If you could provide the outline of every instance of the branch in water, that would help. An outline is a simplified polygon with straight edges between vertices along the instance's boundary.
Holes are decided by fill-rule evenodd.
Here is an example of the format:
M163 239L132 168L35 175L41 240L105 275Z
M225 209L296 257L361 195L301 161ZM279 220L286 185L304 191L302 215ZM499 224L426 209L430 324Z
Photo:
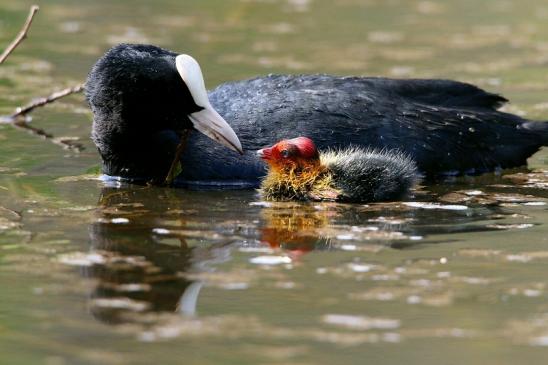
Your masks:
M32 23L34 16L39 9L40 8L36 5L31 6L29 14L25 23L23 27L17 36L12 42L5 50L0 57L0 64L2 64L7 58L23 40L27 37L27 33Z
M53 135L40 128L35 127L29 124L25 117L29 113L36 108L46 105L71 94L81 92L84 88L84 84L80 84L73 87L64 89L48 96L37 99L30 103L22 107L18 107L14 113L8 116L4 116L0 117L0 123L10 123L19 128L27 130L33 134L44 138L51 141L56 144L60 145L65 148L77 151L81 151L84 149L83 145L73 138L69 137L56 137Z
M13 125L19 128L30 131L32 134L43 137L44 139L52 141L55 144L59 145L64 148L72 150L77 152L81 152L84 148L82 144L76 141L79 139L72 137L56 137L53 135L40 128L35 127L23 120L12 123Z
M74 93L78 93L84 90L84 84L79 84L73 87L64 89L60 91L54 93L48 96L37 99L26 105L22 107L18 107L15 112L8 117L14 120L19 117L24 116L36 108L53 102L61 98L69 95Z

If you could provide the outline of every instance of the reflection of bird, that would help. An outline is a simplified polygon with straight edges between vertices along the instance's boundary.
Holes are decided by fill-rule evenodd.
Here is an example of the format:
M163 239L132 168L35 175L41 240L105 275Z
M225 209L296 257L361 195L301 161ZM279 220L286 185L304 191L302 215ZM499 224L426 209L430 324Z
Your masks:
M96 279L97 285L92 294L91 309L95 317L105 322L112 323L131 321L127 308L112 308L95 303L107 303L120 298L141 304L151 311L165 311L172 312L176 309L182 293L193 283L177 273L187 271L192 265L192 254L183 239L179 245L167 245L157 241L153 230L156 219L151 219L155 215L143 206L147 193L141 189L119 189L103 188L97 221L91 224L89 231L93 251L103 257L104 263L86 268L86 276ZM127 218L128 223L117 224L112 220L121 217Z
M366 150L358 148L352 148L324 153L319 153L311 139L304 137L300 137L289 140L283 140L271 147L259 150L258 155L267 162L270 168L266 177L262 182L260 192L266 200L321 200L363 202L385 201L398 199L406 195L417 179L417 173L415 164L410 158L399 152Z
M423 173L433 176L442 172L474 173L526 164L526 159L548 142L548 124L535 122L495 110L507 100L468 84L445 80L395 80L383 78L337 77L322 75L303 76L269 76L224 84L209 93L211 104L229 122L247 150L255 150L280 140L302 135L313 139L320 149L346 147L350 145L383 149L399 149L413 158ZM240 145L225 122L215 113L207 100L198 66L187 58L153 46L141 45L119 45L110 50L92 69L86 85L87 97L94 113L93 137L103 157L103 173L128 177L147 177L164 174L176 152L181 131L192 127L238 150ZM182 156L181 181L191 184L235 185L256 184L266 172L259 159L250 153L240 156L198 133L192 133Z
M189 273L195 274L209 270L211 265L228 260L230 256L230 245L224 242L203 247L188 247L185 237L162 227L162 223L168 218L171 225L176 224L181 228L186 225L185 214L165 215L166 211L175 212L183 206L190 206L195 204L194 200L174 194L174 190L167 189L157 190L155 195L150 189L132 186L126 188L104 188L97 211L97 220L90 225L89 232L93 255L100 256L99 262L95 265L83 268L85 276L92 278L98 283L91 294L90 307L94 316L103 322L112 323L133 321L131 306L154 312L177 312L187 315L194 315L202 283L199 279L189 279ZM150 200L156 204L158 200L165 202L160 211L150 210ZM125 304L119 308L116 303Z

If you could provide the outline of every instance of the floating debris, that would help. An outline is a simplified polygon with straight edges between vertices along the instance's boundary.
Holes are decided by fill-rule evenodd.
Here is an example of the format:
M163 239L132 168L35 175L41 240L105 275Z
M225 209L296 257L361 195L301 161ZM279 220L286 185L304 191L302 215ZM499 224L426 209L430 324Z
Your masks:
M462 249L458 251L458 255L469 257L473 257L490 258L495 257L500 255L502 251L498 250L488 249Z
M113 252L105 251L95 251L90 253L77 252L61 254L57 257L57 261L64 264L74 266L81 266L88 267L94 265L111 265L112 267L121 269L138 267L143 268L153 269L153 265L141 256L124 256Z
M153 233L161 235L167 235L171 233L172 232L168 229L162 228L153 228L152 231Z
M503 178L510 180L514 183L520 186L528 188L548 189L548 170L537 170L530 173L519 173L508 175L503 176Z
M467 206L461 205L443 205L438 203L416 202L404 202L403 204L409 207L424 209L432 209L453 210L459 211L462 210L467 210L468 208Z
M492 195L492 197L499 202L516 203L520 203L541 202L545 200L543 199L532 195L528 195L513 193L496 193Z
M481 205L497 205L503 203L521 203L531 205L544 205L545 203L544 199L530 195L526 195L514 193L487 193L477 190L470 191L466 190L460 190L443 195L438 199L442 202L447 203L461 203Z
M279 281L274 284L274 287L281 289L294 289L298 287L297 283L296 283L292 281Z
M461 191L465 194L469 196L477 196L485 194L485 193L480 190L473 190L469 191Z
M134 300L124 297L118 297L114 298L100 298L94 299L90 301L90 307L99 307L103 309L120 309L140 312L147 310L150 306L150 304L146 302Z
M400 287L376 287L364 292L350 294L349 298L357 300L365 300L392 301L403 297L412 294L415 290L414 288Z
M327 324L334 325L356 330L383 329L395 329L400 327L400 321L396 319L380 318L340 314L327 314L322 317L322 322Z
M484 205L493 205L498 204L496 200L488 197L486 194L480 191L473 191L471 195L469 191L456 191L444 195L438 198L440 202L449 203L462 203Z
M258 257L251 258L249 261L254 264L263 265L271 265L290 264L292 261L290 257L286 256L256 256Z
M351 229L352 233L336 233L342 230L348 232L347 227L340 227L340 229L328 228L318 229L317 231L321 236L332 237L344 242L349 240L358 241L381 241L404 240L410 238L402 232L398 231L382 230L377 227L370 226L366 227L360 227L354 226L349 229ZM342 239L339 237L342 236Z
M416 219L412 218L411 218L389 217L380 216L380 217L368 219L368 222L378 223L382 223L388 225L400 225L409 223L414 221Z
M458 277L456 276L452 278L453 281L458 282L475 285L486 285L491 284L499 280L494 279L479 277L466 277L460 276Z
M412 295L408 297L407 296L406 302L409 304L420 304L422 301L421 297L417 295Z
M356 237L352 234L341 234L336 236L336 239L341 240L351 240L355 238Z
M357 263L352 263L348 264L348 266L352 271L360 273L365 273L371 271L374 267L373 265Z
M534 224L488 224L490 225L486 225L486 227L491 228L499 229L503 230L510 229L524 229L534 227Z
M269 208L273 206L273 204L269 202L259 201L261 202L250 202L249 205L252 206L257 206L262 207Z
M220 288L227 290L244 290L249 288L249 283L243 282L230 282L228 283L224 283L219 285Z
M120 292L145 292L151 290L151 285L143 283L128 283L122 284L107 282L102 282L100 287L107 289Z
M530 261L534 259L548 259L548 251L537 251L535 252L525 252L514 254L510 254L506 255L506 260L508 261L521 262L525 263Z
M532 339L531 338L530 344L534 346L548 346L548 335L544 336L536 337Z
M105 264L106 260L104 256L100 254L96 253L87 253L76 252L72 253L64 254L58 257L58 261L64 264L74 266L80 266L87 267L92 266L98 264Z
M513 295L522 295L526 297L539 297L543 294L543 290L534 288L510 288L512 289L508 290L508 294ZM545 285L541 285L542 288Z

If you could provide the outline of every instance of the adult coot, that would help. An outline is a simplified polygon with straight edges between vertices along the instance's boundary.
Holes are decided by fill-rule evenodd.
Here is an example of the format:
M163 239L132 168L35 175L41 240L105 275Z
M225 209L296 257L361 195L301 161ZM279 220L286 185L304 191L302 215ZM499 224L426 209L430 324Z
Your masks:
M383 150L379 151L355 147L329 151L320 153L311 139L304 137L299 137L288 140L283 140L270 147L259 150L258 155L269 164L269 172L261 184L260 193L266 200L302 200L325 201L365 202L375 202L402 199L419 179L414 161L401 152Z
M312 138L320 149L345 147L350 145L386 149L398 149L415 160L420 171L430 177L443 173L476 173L526 164L526 159L548 142L548 123L532 122L515 115L496 110L508 100L498 95L486 92L470 84L446 80L339 77L324 75L270 75L249 80L222 84L209 93L209 102L228 121L248 152L241 156L198 133L192 133L181 158L182 170L178 181L187 184L226 186L257 185L267 171L254 151L280 140L300 135ZM103 173L132 178L148 178L165 175L176 149L182 130L193 127L211 136L211 127L221 125L220 140L238 149L236 138L228 132L228 126L217 118L206 126L191 117L206 109L208 116L214 115L203 91L194 91L177 66L177 54L154 46L122 44L109 50L90 71L86 87L87 99L94 113L93 139L103 157Z
M200 67L192 57L187 55L180 55L152 46L122 44L108 51L93 67L86 83L86 96L94 115L92 137L103 159L103 173L136 179L161 181L166 175L174 158L179 142L187 130L196 129L217 142L243 154L240 141L232 129L210 104Z

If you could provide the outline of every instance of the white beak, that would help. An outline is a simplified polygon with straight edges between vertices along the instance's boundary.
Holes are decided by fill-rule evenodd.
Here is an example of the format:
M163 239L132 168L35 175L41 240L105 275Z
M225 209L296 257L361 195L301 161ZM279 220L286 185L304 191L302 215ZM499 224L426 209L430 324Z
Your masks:
M227 122L209 105L202 110L201 111L190 114L189 117L195 129L199 131L214 140L241 154L243 154L242 146L236 134Z
M188 55L178 55L176 58L176 66L179 73L193 97L195 104L203 108L203 110L190 114L189 117L195 129L216 141L241 154L243 154L242 146L236 134L230 126L215 110L211 105L208 98L202 73L199 65L195 59Z

